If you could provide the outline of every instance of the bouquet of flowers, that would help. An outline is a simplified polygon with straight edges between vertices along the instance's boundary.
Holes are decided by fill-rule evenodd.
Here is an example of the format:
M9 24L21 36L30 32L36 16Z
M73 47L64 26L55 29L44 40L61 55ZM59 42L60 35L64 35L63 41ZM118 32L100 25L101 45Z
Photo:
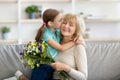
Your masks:
M44 41L40 40L42 41L36 42L37 41L31 42L28 43L23 51L24 52L20 52L21 59L25 60L24 61L24 64L31 67L33 70L35 67L39 67L44 64L49 64L55 62L51 55L50 54L48 50L48 44ZM64 79L68 78L68 74L64 71L59 71L58 74L59 72L60 76L64 78Z

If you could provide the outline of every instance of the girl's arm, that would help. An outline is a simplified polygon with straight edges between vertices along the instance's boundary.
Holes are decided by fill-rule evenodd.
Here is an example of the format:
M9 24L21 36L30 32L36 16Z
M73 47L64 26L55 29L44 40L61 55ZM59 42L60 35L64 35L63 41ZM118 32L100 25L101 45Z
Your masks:
M62 45L53 39L52 35L50 33L46 32L43 34L43 36L42 40L46 41L46 42L54 48L60 51L65 51L65 50L70 48L75 45L74 41L71 41L67 43Z
M70 48L75 45L75 42L73 41L71 41L62 45L54 40L52 38L51 40L47 40L47 43L53 47L54 48L60 51L64 51Z
M56 49L60 51L64 51L72 47L77 44L82 44L85 48L86 46L86 44L85 43L82 35L78 35L74 40L64 44L61 44L52 39L51 40L47 40L47 43Z
M54 40L52 37L53 36L48 35L50 34L46 32L45 34L44 32L43 39L45 41L54 48L60 51L64 51L70 48L76 44L82 44L80 43L84 40L82 38L81 40L81 35L79 39L79 37L77 38L73 41L71 41L67 43L62 45Z

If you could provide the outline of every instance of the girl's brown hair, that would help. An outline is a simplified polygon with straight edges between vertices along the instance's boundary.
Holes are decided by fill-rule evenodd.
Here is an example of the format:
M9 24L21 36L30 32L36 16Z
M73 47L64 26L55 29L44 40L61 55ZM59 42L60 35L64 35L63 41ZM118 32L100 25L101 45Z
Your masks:
M58 10L54 9L48 9L44 11L43 15L42 19L43 17L43 24L38 31L37 36L36 34L35 40L38 42L42 37L45 30L45 27L49 26L48 25L49 20L50 21L54 21L55 17L60 13Z
M75 23L76 27L75 33L73 35L73 40L76 36L77 38L77 35L82 34L85 28L85 25L83 19L81 19L79 20L77 16L75 14L71 14L70 13L66 14L63 18L63 22L68 22Z

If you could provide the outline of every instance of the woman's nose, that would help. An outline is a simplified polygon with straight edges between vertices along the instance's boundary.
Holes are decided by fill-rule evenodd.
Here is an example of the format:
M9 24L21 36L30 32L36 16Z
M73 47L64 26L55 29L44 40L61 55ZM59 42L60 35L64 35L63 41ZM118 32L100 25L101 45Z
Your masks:
M65 27L68 27L68 24L65 24Z

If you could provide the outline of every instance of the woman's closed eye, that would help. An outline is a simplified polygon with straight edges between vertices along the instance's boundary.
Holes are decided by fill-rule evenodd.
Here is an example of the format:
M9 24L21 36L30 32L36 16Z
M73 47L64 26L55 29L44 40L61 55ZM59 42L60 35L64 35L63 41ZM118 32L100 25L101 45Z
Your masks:
M62 24L67 24L67 22L63 22Z
M73 23L69 23L69 26L72 27L75 25Z

